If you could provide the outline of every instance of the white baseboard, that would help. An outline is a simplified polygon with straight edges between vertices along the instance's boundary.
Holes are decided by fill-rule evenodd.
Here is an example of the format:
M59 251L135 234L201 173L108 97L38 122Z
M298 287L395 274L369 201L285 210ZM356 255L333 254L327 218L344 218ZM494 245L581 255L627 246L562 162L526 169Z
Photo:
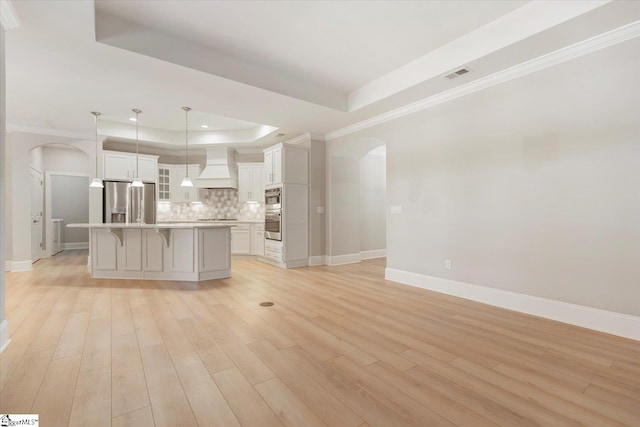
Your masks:
M562 322L640 341L640 317L589 307L523 294L430 276L389 268L385 268L385 279L479 302L528 314Z
M363 260L379 258L383 258L386 257L386 249L378 249L376 250L371 250L363 251L359 254L361 254L361 259Z
M11 271L12 269L12 261L8 260L5 263L5 271Z
M327 260L325 255L321 255L319 256L313 256L309 257L308 265L311 266L325 265L327 264Z
M369 250L350 254L334 256L325 256L326 265L332 266L355 263L359 262L363 260L386 257L386 249L379 249L375 250Z
M32 264L33 264L31 260L27 260L25 261L12 261L11 266L11 271L14 272L23 272L30 271L33 269Z
M87 249L89 248L89 242L71 242L67 243L63 243L62 245L62 249L65 250Z
M7 347L10 342L8 321L6 320L5 320L0 323L0 354Z
M356 263L361 261L361 253L354 253L352 254L341 255L335 256L328 256L327 265L332 266L347 264Z

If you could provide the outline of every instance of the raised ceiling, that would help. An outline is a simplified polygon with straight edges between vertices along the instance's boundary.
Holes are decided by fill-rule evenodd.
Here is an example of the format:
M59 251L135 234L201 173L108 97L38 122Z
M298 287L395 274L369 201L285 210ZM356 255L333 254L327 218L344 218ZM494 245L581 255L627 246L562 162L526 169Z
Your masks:
M10 129L90 135L94 126L90 111L101 111L104 124L100 134L126 140L134 131L129 119L131 107L143 109L140 125L148 142L162 144L183 144L184 104L193 108L190 121L195 143L204 145L222 143L259 147L276 141L278 132L290 137L305 132L322 136L372 120L413 103L473 82L640 19L640 2L574 1L540 2L492 1L339 1L123 1L12 1L20 26L6 33L7 116ZM473 72L454 80L444 79L444 74L467 65Z

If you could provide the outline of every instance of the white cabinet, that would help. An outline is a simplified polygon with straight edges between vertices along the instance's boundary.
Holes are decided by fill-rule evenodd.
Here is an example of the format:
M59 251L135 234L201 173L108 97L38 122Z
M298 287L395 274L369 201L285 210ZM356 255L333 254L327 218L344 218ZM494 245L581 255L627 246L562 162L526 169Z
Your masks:
M200 202L198 187L182 187L181 184L186 172L185 165L162 165L163 167L168 169L169 177L169 201L174 202ZM194 180L200 175L200 166L196 164L194 165L189 165L188 168L189 177Z
M136 168L140 178L146 182L157 182L157 174L158 173L157 162L158 156L142 155L138 155L136 160L136 154L103 151L103 179L132 180L136 177Z
M238 192L239 202L242 203L250 201L260 202L264 199L263 167L263 163L238 163L238 171L239 185Z
M231 229L231 253L234 255L251 255L251 224L238 224Z
M281 175L282 177L282 173L281 147L273 147L264 151L264 179L265 185L277 184L282 182Z
M158 201L164 201L166 202L171 201L171 165L158 164Z
M265 256L265 238L264 223L260 224L252 224L252 235L253 239L251 247L252 249L252 255Z
M231 277L230 242L230 227L213 228L209 227L171 227L171 226L151 228L147 226L139 228L118 227L104 228L91 228L91 260L92 276L96 278L114 278L195 281Z
M308 150L304 147L281 143L264 150L264 178L266 187L284 184L299 184L304 185L308 184Z
M265 251L264 256L269 259L278 263L283 263L283 242L279 241L270 240L266 239L265 242Z

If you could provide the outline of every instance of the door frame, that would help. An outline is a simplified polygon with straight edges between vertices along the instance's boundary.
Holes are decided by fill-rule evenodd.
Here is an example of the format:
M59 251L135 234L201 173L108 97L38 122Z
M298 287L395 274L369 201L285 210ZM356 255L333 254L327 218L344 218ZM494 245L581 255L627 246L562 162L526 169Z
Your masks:
M45 228L45 257L52 257L53 228L52 217L52 193L51 195L52 188L52 184L51 180L52 176L62 176L83 177L90 178L90 175L86 173L80 173L56 171L45 171L45 184L44 188L45 198L44 220ZM89 205L87 209L90 215L91 196L89 196ZM90 191L88 187L86 191Z
M35 172L39 174L40 184L40 189L39 196L41 197L40 204L41 202L40 216L40 248L34 252L33 243L33 230L30 234L31 244L31 260L32 264L45 257L46 253L44 246L44 200L42 200L44 197L44 175L42 171L30 166L29 177L30 192L31 194L33 184L32 179L33 173ZM33 206L31 206L30 216L29 220L32 228L34 223L32 212ZM35 260L34 258L34 253L37 253ZM31 202L33 202L33 199L30 194Z

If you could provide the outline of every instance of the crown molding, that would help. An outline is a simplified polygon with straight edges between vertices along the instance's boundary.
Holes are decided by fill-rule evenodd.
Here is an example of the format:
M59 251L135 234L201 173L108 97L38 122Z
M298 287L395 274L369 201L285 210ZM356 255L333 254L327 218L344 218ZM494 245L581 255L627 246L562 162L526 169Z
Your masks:
M310 137L312 140L325 141L325 135L321 134L314 133L310 133Z
M311 138L311 134L307 132L282 142L293 145L301 145L310 144Z
M500 84L565 62L590 53L615 45L631 39L640 36L640 21L634 22L555 51L522 63L462 85L368 119L328 133L324 136L327 142L376 125L445 103L450 101Z
M10 0L0 0L0 23L4 30L8 31L20 27L21 24L15 11L12 5Z
M49 136L62 137L83 140L94 140L95 136L93 135L80 133L57 129L49 128L27 126L9 123L7 123L6 132L9 133L16 132Z

